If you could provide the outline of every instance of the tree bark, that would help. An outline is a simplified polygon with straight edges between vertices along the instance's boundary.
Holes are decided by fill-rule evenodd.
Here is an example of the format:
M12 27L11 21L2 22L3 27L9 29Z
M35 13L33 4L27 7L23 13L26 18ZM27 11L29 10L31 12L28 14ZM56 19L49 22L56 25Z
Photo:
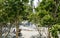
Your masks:
M48 38L51 38L49 28L51 27L48 27Z
M57 13L60 2L59 0L54 0L55 3L56 1L55 6L52 13L54 13L52 15L55 19L57 17ZM56 22L56 21L55 20L55 22Z
M8 33L5 37L6 38L7 38L8 34L9 35L11 27L12 27L12 23L10 23Z
M18 38L18 29L19 31L18 21L16 21L16 38Z
M2 38L2 25L0 23L0 38Z
M41 34L37 24L35 24L37 30L39 34L39 38L41 38Z

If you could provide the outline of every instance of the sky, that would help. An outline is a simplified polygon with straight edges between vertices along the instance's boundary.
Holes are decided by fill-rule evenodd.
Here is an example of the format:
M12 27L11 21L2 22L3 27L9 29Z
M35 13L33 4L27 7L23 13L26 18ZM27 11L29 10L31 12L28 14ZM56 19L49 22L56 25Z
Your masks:
M39 0L34 0L34 3L33 3L35 7L36 8L38 5L38 3L42 1L42 0L37 1ZM33 8L33 13L35 13L35 9L34 10Z
M34 6L37 7L38 5L38 0L34 0ZM41 2L42 0L39 1Z
M35 13L34 5L35 7L35 8L39 5L37 4L43 0L41 0L37 1L39 0L34 0L33 5L33 12ZM30 4L30 3L31 2L27 3ZM30 1L32 0L28 0Z
M34 0L34 3L33 3L36 8L38 5L38 1L39 0ZM40 3L42 0L39 1ZM32 0L28 0L30 1ZM30 5L30 2L29 3Z
M34 6L37 7L38 5L38 0L34 0Z

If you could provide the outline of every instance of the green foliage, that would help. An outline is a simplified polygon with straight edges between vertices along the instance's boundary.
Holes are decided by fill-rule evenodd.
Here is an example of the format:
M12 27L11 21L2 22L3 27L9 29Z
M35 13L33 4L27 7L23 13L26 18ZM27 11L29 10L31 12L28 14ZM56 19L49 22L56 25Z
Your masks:
M41 19L40 18L40 22L42 26L46 26L51 27L52 25L51 31L50 31L52 34L54 38L58 38L57 33L58 30L60 33L60 24L59 26L60 22L60 7L59 0L42 0L42 3L41 1L39 5L36 9L37 14L38 13L41 12L40 14L38 15ZM45 13L44 11L44 9L46 11ZM48 14L43 14L46 13ZM59 3L59 7L58 5ZM40 11L42 11L44 12L42 12ZM56 25L55 26L55 24L56 24Z
M6 21L4 22L9 21L7 22L12 21L18 20L18 21L22 19L24 19L24 20L28 18L26 17L28 13L29 14L26 10L25 12L26 8L26 7L27 6L22 3L26 3L26 1L22 2L24 1L16 0L11 1L13 0L7 0L5 1L1 4L2 9L1 7L1 11L2 10L0 18L1 18L0 21L3 21L1 22Z
M39 10L39 12L37 13L40 18L42 18L46 15L48 15L48 12L45 10Z
M58 3L55 1L54 0L42 0L42 2L40 2L39 6L36 8L36 11L37 12L40 19L41 20L40 23L42 23L43 26L47 24L47 25L52 25L52 24L60 23L60 20L59 19L60 19L60 15L59 15L60 13L59 12L60 12L59 7L60 7L60 5L57 7L57 4L59 4L59 0L57 0L58 1ZM47 18L46 15L50 15L52 19L53 18L54 20L51 20L47 22L46 18L45 21L42 21L44 17L45 18L45 17ZM57 12L55 13L55 12ZM56 8L57 7L57 8ZM45 21L46 21L46 22ZM50 24L51 23L51 24Z
M23 2L28 3L30 1L28 0L22 0Z
M57 30L60 29L60 25L54 25L56 24L60 24L60 7L59 0L42 0L42 3L41 1L39 5L36 9L37 14L38 12L38 16L40 19L39 20L41 21L39 21L42 26L46 26L51 27L52 26L50 33L51 31L54 38L58 38L57 35ZM58 6L58 4L59 4L59 5Z
M31 13L28 17L29 21L36 24L40 23L40 21L39 23L40 19L37 13L33 14L35 13Z
M38 7L37 6L37 10L42 9L40 10L45 10L51 12L53 11L55 3L54 0L42 0L42 1Z
M50 29L50 33L51 31L52 35L54 38L58 38L58 31L60 34L60 25L58 24L53 25Z
M41 24L44 25L48 25L48 26L53 24L53 17L49 15L45 15L41 20Z

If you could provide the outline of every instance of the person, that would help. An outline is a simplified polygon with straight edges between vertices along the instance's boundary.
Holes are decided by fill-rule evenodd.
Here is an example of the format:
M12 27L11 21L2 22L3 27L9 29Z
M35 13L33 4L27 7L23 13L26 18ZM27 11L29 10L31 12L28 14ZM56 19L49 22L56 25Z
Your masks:
M15 34L16 33L14 28L13 33Z
M19 29L18 34L18 36L22 36L21 31L21 29Z

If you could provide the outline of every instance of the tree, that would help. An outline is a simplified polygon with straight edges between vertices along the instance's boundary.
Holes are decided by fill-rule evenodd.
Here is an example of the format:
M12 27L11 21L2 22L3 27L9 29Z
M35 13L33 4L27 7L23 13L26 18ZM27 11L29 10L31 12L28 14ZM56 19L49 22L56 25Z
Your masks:
M41 12L42 13L41 11L45 10L46 11L46 13L48 12L48 14L44 14L45 12L43 12L43 14L39 14L40 16L39 16L41 19L40 19L41 20L40 23L42 26L46 26L47 25L47 27L49 27L50 28L52 25L57 24L60 21L58 19L60 19L58 13L59 13L60 1L59 0L42 0L42 2L40 2L40 5L36 9L37 14L38 12ZM42 15L42 18L41 18ZM44 14L44 15L43 14Z
M58 38L58 31L60 34L60 24L57 24L53 25L50 29L51 33L54 38Z
M2 2L0 2L0 37L2 38L2 26L6 24L3 24L8 22L7 15L3 10L4 10L3 7Z
M10 23L15 23L16 25L16 38L18 38L18 32L19 28L18 23L23 19L24 20L28 18L26 18L28 13L25 11L26 7L26 5L28 2L28 0L27 1L25 0L24 1L18 0L6 0L2 3L1 4L1 8L2 6L1 10L2 10L0 18L1 18L0 21L1 21L0 24L2 22L3 23L7 23L5 24Z

